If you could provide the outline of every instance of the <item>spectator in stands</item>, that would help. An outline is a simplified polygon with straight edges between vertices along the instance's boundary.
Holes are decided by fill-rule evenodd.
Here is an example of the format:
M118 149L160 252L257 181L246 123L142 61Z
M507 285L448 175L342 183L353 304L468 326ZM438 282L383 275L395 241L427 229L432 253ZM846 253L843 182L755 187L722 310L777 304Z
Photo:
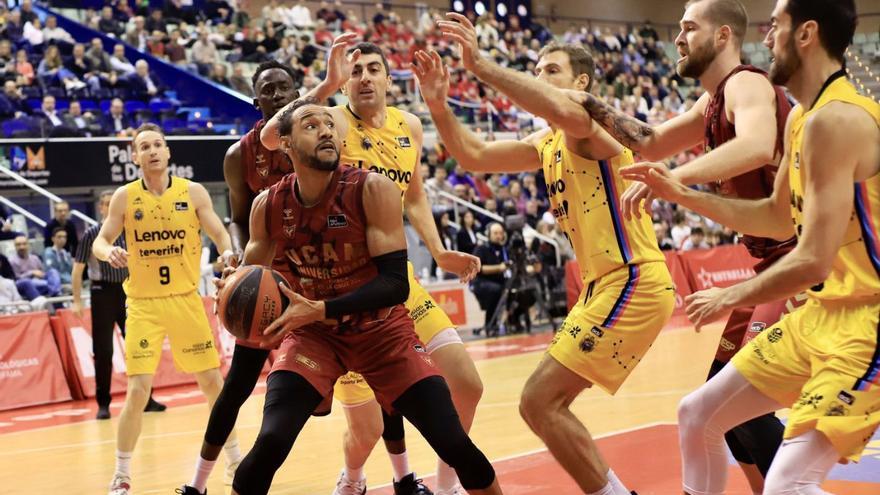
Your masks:
M47 296L51 297L61 295L61 285L58 271L50 269L45 271L42 262L38 256L30 253L30 248L28 238L24 235L15 238L14 243L16 252L9 260L15 275L16 287L21 296L30 302L40 296Z
M35 20L39 19L38 15L33 10L32 0L21 0L19 7L19 11L21 16L21 20L23 23L32 22Z
M465 171L458 163L455 163L454 172L447 180L453 187L458 185L463 184L467 186L472 189L476 189L476 185L474 181L469 172Z
M113 50L113 52L109 59L112 70L116 72L119 77L126 77L135 72L135 67L125 56L125 46L122 44L115 44Z
M112 37L121 37L125 31L123 26L114 16L113 10L111 6L108 5L102 8L100 20L98 22L98 27L100 31Z
M668 226L664 220L660 222L655 222L653 226L658 245L661 250L675 250L674 240L669 235L669 231Z
M227 65L220 63L215 63L209 80L226 87L231 87L231 83L227 75Z
M673 217L673 226L670 231L670 234L673 241L673 245L677 247L677 248L682 246L685 240L691 234L691 227L687 225L685 214L681 211L676 211Z
M127 0L117 0L114 2L114 15L117 20L124 23L135 16L137 14L135 12L129 4Z
M161 89L159 85L159 81L153 78L150 74L148 62L144 59L140 59L135 63L136 72L127 78L128 83L134 97L145 100L154 97L160 93Z
M485 310L484 329L488 336L497 334L497 328L490 328L490 324L499 302L505 286L505 273L509 267L509 258L505 244L507 237L504 228L500 223L492 222L488 227L489 243L477 246L474 254L480 258L482 266L472 285L472 290L480 305L481 309ZM479 333L478 329L475 333Z
M229 78L230 86L235 90L249 97L253 97L254 95L252 84L248 78L243 75L243 68L241 64L233 64L233 75Z
M121 136L132 135L134 131L130 117L124 111L124 104L122 100L118 98L114 98L111 102L109 113L105 115L102 127L105 134L112 136Z
M166 16L170 19L181 20L192 24L195 20L196 11L193 0L169 0L165 2Z
M2 254L0 254L0 303L8 303L22 300L22 299L16 287L16 277L8 258Z
M448 250L454 250L457 236L457 229L450 224L450 211L443 211L434 215L435 223L439 236L444 247ZM435 274L438 279L453 278L457 277L454 275L443 272L437 265L436 260L432 259L431 272Z
M76 130L80 136L88 137L101 132L101 127L97 122L95 116L90 112L83 113L80 101L74 99L70 104L68 111L62 117L64 123L68 128Z
M152 55L158 58L165 59L166 57L165 51L166 43L166 33L157 30L152 32L147 42L147 51Z
M70 218L70 204L65 201L55 202L53 208L54 214L53 219L49 221L44 229L44 247L48 247L52 245L52 234L56 228L61 228L67 232L67 243L64 248L71 253L75 252L78 242L78 237L76 225Z
M65 67L79 80L85 82L91 90L95 91L101 88L101 79L99 74L95 69L93 64L90 58L86 57L85 46L80 43L74 44L71 58L65 63Z
M15 64L14 56L12 52L12 45L10 41L6 39L0 40L0 80L4 81L16 79Z
M533 199L528 199L525 204L525 215L526 223L533 228L537 228L538 223L541 218L541 214L539 211L539 204L537 200Z
M286 9L279 4L279 0L270 0L267 4L263 6L261 13L262 13L262 19L266 22L277 26L286 25L288 13Z
M195 64L200 75L207 76L211 74L213 66L218 60L218 55L216 46L209 38L209 34L207 28L201 28L198 32L198 38L191 48L191 62Z
M3 29L4 36L15 44L23 38L23 24L21 14L18 10L14 10L9 13Z
M5 205L0 204L0 240L11 240L23 234L13 230L11 214ZM2 268L2 264L0 264L0 268Z
M26 22L23 27L23 39L27 41L34 48L42 47L45 40L42 30L42 24L39 18L37 18L32 21Z
M81 81L69 70L64 65L57 45L49 45L46 49L43 58L39 64L37 70L37 74L44 86L60 86L72 91L81 89L86 87L86 84Z
M46 248L43 255L43 259L46 269L53 269L58 272L60 281L62 285L62 289L70 289L73 265L73 258L70 252L65 249L67 242L67 233L62 227L57 227L53 230L52 237L52 245Z
M711 247L705 240L705 234L703 228L698 226L691 229L689 236L683 243L681 247L681 251L688 251L696 249L707 249Z
M57 16L48 16L46 19L46 25L43 29L43 37L47 43L51 43L54 41L59 41L70 44L74 44L75 41L69 32L57 25Z
M312 28L313 24L310 9L301 2L298 2L290 8L288 16L289 25L299 29L300 30Z
M460 228L456 235L456 250L469 254L473 253L478 243L477 234L478 228L473 211L469 210L462 212Z
M4 88L3 93L0 97L0 118L19 118L32 112L23 94L14 81L8 79L4 84Z
M145 29L149 32L160 31L167 34L167 23L164 17L162 9L154 9L150 11L149 17L146 21Z
M181 41L181 32L179 29L175 29L169 34L169 39L165 45L164 50L168 61L173 64L185 67L189 65L186 56L186 50Z
M55 130L64 126L64 123L61 117L56 110L56 101L54 96L48 94L43 97L40 109L35 115L45 120L50 131L49 136L56 136L59 134Z
M147 52L147 43L149 36L145 28L145 19L141 16L136 16L133 20L133 27L124 37L125 42L134 47L139 51L143 52Z

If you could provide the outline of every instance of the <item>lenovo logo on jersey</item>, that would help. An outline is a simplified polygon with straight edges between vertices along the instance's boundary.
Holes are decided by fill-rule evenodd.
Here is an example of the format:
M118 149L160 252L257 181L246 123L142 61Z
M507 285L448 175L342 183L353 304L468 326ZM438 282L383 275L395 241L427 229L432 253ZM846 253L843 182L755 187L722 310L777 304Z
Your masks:
M342 228L348 226L347 217L343 214L339 214L335 215L329 215L327 221L328 228Z
M187 211L188 209L188 203L186 202L175 202L174 205L175 211Z
M367 169L372 172L381 173L393 181L399 184L409 184L412 179L412 172L407 171L407 172L395 169L389 169L376 165L370 165L368 168L365 163L361 160L353 164L345 164L347 165L363 169Z
M176 230L147 231L142 232L135 229L135 242L152 242L156 241L179 240L185 239L186 235L186 231L182 229Z

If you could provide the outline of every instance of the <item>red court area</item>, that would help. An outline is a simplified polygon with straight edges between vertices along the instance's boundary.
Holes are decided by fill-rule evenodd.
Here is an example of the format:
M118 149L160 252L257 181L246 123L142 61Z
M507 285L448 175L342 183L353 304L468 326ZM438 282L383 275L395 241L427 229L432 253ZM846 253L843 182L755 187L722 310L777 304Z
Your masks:
M604 456L627 487L641 495L681 495L681 466L678 445L678 433L676 425L654 425L625 432L613 433L598 439L598 444ZM493 462L506 495L578 495L583 493L546 450L542 450ZM880 435L877 434L861 463L847 466L838 466L832 473L831 479L823 487L830 492L841 495L880 495ZM736 465L730 463L727 495L752 495L747 483ZM368 495L390 495L394 492L389 486L368 491ZM433 476L425 479L429 486L433 485Z

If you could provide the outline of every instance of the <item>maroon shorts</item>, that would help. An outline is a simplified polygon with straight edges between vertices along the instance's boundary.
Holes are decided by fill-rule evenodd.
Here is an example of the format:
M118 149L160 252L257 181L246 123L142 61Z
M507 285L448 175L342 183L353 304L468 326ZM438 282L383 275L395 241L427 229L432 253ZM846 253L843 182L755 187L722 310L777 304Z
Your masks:
M787 299L775 301L751 307L737 308L731 313L721 337L716 353L715 359L726 364L736 353L740 349L757 336L761 331L777 322L786 314L805 303L806 299L805 294L798 294ZM755 273L761 273L778 260L780 256L775 256L771 258L765 258L754 267Z
M349 371L359 372L374 391L378 402L388 413L393 411L392 403L411 386L427 377L441 375L416 335L413 322L403 305L397 305L382 319L352 326L339 327L312 325L293 331L283 340L271 372L283 370L300 374L326 398L331 397L337 379Z

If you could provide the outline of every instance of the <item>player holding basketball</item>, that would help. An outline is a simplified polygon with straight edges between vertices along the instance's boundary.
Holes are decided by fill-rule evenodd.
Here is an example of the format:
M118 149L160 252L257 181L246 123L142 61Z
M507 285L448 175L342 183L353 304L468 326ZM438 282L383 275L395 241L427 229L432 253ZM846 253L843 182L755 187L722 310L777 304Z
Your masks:
M783 165L770 198L759 200L724 199L690 190L660 168L641 165L631 175L646 181L661 197L697 204L712 218L752 234L781 239L796 233L799 245L764 272L749 281L724 289L710 289L689 296L687 312L697 327L732 309L786 297L807 290L808 302L765 331L738 352L727 367L698 390L683 399L679 410L685 491L692 494L724 493L727 469L721 434L743 421L785 407L791 407L782 444L767 475L764 494L826 494L819 486L839 459L857 460L880 422L880 262L877 231L880 216L880 104L858 94L844 73L845 51L855 32L856 12L853 0L778 0L765 42L774 57L769 74L773 83L785 85L800 104L792 110L786 126Z
M403 413L420 431L443 460L455 468L463 486L472 494L501 494L493 468L468 437L459 420L448 389L414 331L413 322L403 304L409 292L406 270L406 249L398 187L386 177L361 169L339 165L341 142L332 114L309 97L294 102L278 118L282 147L293 163L295 172L256 197L250 220L250 237L244 263L267 265L280 256L288 260L290 271L285 275L294 291L281 286L291 305L264 332L274 339L285 337L269 378L262 427L255 444L236 472L233 494L266 494L276 470L280 467L309 416L332 391L337 379L350 370L358 372L371 384L384 411Z
M452 13L439 25L444 34L461 45L462 64L484 82L509 96L517 106L548 120L552 125L519 141L483 142L458 121L446 102L450 76L437 52L417 52L414 71L441 138L450 152L466 169L487 172L517 172L544 169L553 215L573 245L586 287L522 392L520 410L524 419L585 493L630 495L628 490L606 464L588 431L569 409L570 404L585 389L595 384L613 395L642 358L672 313L674 302L671 277L657 244L650 218L624 219L618 207L619 195L626 183L618 176L618 168L632 163L632 154L592 121L584 108L566 97L564 90L588 91L593 81L594 62L583 46L550 44L542 49L536 69L538 79L498 66L480 57L475 30L466 17Z
M590 94L580 93L571 95L582 102L593 118L618 141L650 160L657 160L677 154L702 142L707 152L698 158L669 172L685 184L716 183L721 195L746 199L766 198L773 192L773 182L782 152L785 121L791 107L781 88L772 85L763 71L752 66L740 64L741 50L748 24L747 12L739 0L690 0L681 20L681 31L675 41L682 56L676 67L679 75L698 79L707 90L690 110L654 127L627 115ZM754 493L762 493L763 480L782 439L783 425L772 412L732 429L726 436L727 444L746 475ZM791 298L739 309L732 313L723 332L709 375L714 376L742 346L792 308L800 305L801 300ZM761 260L753 269L760 274L795 246L795 237L782 241L746 235L743 242L752 256ZM641 201L649 212L652 199L649 188L637 182L624 193L621 201L625 215L641 216Z
M257 194L271 186L293 169L286 155L280 150L267 150L261 143L259 138L262 127L275 113L296 98L299 78L291 68L276 61L268 61L259 65L252 78L255 96L255 105L260 109L263 118L239 141L229 147L224 160L224 174L229 193L232 219L229 228L233 250L241 254L249 239L248 222L252 203ZM208 478L221 451L226 443L227 465L225 476L226 484L230 484L241 458L237 441L227 442L227 438L233 430L240 408L251 394L258 380L270 352L256 344L240 340L236 342L231 365L221 392L212 410L192 481L179 490L185 495L201 494L205 492ZM287 271L287 264L282 262L274 265L275 270Z
M386 92L391 83L387 60L379 47L370 43L360 43L347 58L344 50L355 35L345 34L337 38L331 51L327 77L313 93L319 99L328 98L340 89L349 99L349 104L328 109L335 121L343 141L341 163L377 172L387 176L398 186L408 218L441 268L458 275L466 282L475 276L479 268L479 259L473 255L447 250L441 241L423 188L419 165L423 139L421 121L414 115L386 105ZM410 471L406 456L403 423L399 416L385 416L366 382L354 372L341 379L333 394L343 404L349 428L344 437L345 467L337 484L334 495L361 495L367 488L362 468L381 435L391 458L394 475L395 495L417 495L430 493ZM482 392L482 383L453 323L427 291L415 280L412 265L407 263L410 292L405 305L415 322L416 332L447 381L463 426L469 432ZM454 495L462 491L452 467L438 461L437 495ZM269 149L278 148L277 116L262 129L262 141Z
M120 418L117 439L116 466L110 489L110 495L128 495L131 484L131 458L141 430L143 410L151 391L153 376L159 363L165 336L169 337L176 367L185 372L192 373L211 406L220 392L223 382L212 333L197 289L200 276L201 227L207 232L227 262L232 255L230 239L214 210L207 190L199 184L169 174L170 152L161 129L154 124L144 124L135 131L132 143L132 159L141 169L144 177L117 189L111 198L108 214L93 244L93 253L99 260L108 262L115 268L129 268L129 277L124 284L128 307L126 319L125 356L128 380L125 402ZM113 244L124 230L128 249Z

